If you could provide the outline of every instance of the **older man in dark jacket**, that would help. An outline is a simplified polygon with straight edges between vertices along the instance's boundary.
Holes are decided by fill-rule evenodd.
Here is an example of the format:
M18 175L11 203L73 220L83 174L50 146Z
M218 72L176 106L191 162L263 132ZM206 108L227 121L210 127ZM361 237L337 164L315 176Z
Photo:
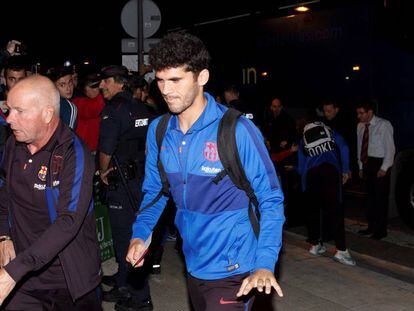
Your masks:
M11 127L13 134L7 142L4 169L6 177L0 190L0 266L0 304L6 303L6 310L102 310L96 289L100 282L100 258L93 212L92 194L93 162L90 153L82 142L59 118L59 93L51 81L45 77L33 76L20 81L10 92L8 98L9 114L7 120Z

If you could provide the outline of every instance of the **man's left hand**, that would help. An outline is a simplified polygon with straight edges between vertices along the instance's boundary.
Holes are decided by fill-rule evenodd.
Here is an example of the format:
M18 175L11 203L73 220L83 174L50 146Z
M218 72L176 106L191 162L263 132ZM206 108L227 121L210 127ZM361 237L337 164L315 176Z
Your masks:
M270 270L264 269L257 270L251 275L243 280L241 287L236 295L239 297L243 295L247 295L253 288L257 288L258 292L263 292L264 288L266 294L270 294L272 286L276 290L277 294L281 297L283 297L283 293L281 288L276 280L274 274Z
M377 177L380 178L386 176L386 171L380 169L377 173Z
M13 289L15 287L16 283L10 276L4 268L0 269L0 306L2 305L4 301Z
M343 173L342 176L342 184L345 184L350 178L350 174L348 173Z
M282 148L286 148L286 147L288 144L289 143L285 140L280 142L280 147Z

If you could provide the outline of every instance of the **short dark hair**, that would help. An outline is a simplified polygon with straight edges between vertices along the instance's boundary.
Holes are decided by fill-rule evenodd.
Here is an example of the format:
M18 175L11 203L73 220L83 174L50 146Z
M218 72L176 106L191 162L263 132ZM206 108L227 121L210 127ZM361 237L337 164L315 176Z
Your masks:
M7 73L9 70L12 71L26 71L27 67L20 56L13 56L9 58L8 58L5 63L4 66L4 76L7 77Z
M235 84L229 84L231 85L227 85L224 89L224 92L228 92L233 94L239 96L240 92L239 87Z
M356 106L357 109L363 108L366 112L370 110L373 110L371 111L375 112L375 104L372 100L368 100L366 99L364 100L358 100Z
M47 73L48 78L55 82L61 78L68 75L72 75L73 73L73 68L69 66L60 66L58 67L50 68Z
M144 89L148 88L148 83L143 76L142 76L137 73L133 73L129 81L129 85L132 90L135 91L138 89Z
M332 99L326 99L322 101L322 106L326 106L331 105L335 108L340 108L340 106L336 100Z
M209 68L210 56L203 42L198 37L185 33L176 32L168 34L155 46L149 51L149 58L152 68L157 71L169 68L174 68L184 66L186 70L197 74L203 70Z

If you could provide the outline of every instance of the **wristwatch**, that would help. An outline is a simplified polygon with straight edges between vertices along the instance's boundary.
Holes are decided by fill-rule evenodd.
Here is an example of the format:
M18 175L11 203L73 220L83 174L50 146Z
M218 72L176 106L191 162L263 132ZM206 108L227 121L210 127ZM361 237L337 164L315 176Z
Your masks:
M2 236L0 236L0 243L8 240L11 240L11 237L6 235Z

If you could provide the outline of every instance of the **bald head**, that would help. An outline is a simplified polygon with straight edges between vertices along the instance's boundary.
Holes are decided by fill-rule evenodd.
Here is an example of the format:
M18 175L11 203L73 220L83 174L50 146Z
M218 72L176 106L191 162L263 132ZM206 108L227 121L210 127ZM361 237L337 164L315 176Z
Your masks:
M55 131L59 123L59 112L60 98L59 93L54 85L48 78L41 76L31 76L20 81L15 85L8 95L7 101L7 105L9 109L9 113L7 120L17 141L23 142L27 144L30 151L34 153L46 144Z
M55 116L59 116L60 100L60 95L55 85L51 80L46 77L38 75L33 75L22 80L17 83L14 88L10 91L9 96L9 101L13 99L14 96L23 97L28 101L31 101L36 107L40 108L49 107L53 109Z
M271 102L270 109L275 117L280 115L281 112L283 107L281 100L278 98L274 98Z

